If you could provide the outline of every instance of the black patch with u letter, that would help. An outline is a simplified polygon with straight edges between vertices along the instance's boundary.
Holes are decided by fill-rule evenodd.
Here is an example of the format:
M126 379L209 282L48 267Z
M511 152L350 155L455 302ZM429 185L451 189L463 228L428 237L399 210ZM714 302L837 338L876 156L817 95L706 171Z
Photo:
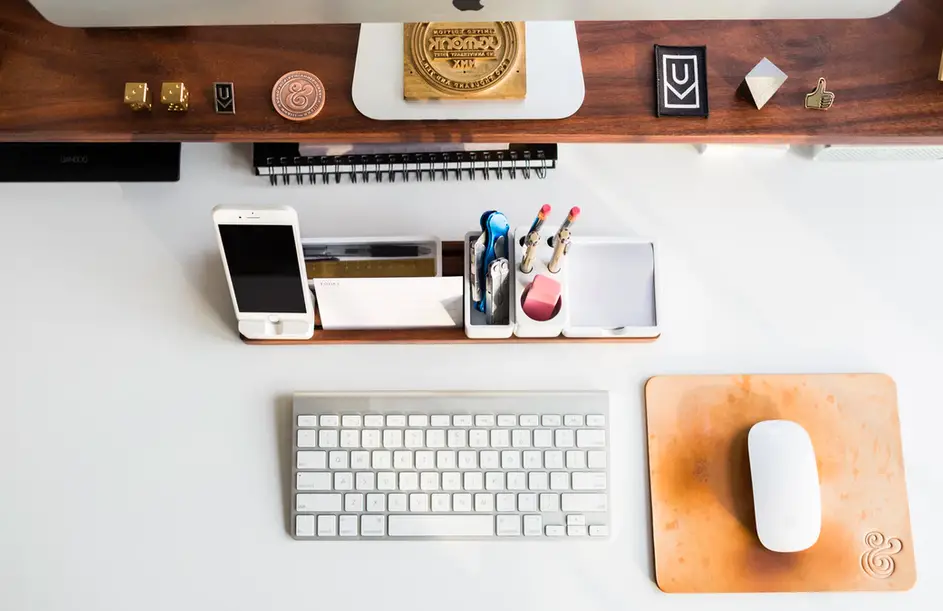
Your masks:
M657 101L657 116L678 116L709 117L706 60L706 47L674 47L655 45L655 57Z

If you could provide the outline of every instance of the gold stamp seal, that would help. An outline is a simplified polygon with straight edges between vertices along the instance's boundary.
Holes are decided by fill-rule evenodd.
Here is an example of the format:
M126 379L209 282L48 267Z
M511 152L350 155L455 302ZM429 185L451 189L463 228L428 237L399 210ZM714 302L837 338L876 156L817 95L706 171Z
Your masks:
M526 65L524 24L512 22L478 22L462 23L429 22L404 25L404 97L408 100L438 99L447 98L523 99L526 94Z

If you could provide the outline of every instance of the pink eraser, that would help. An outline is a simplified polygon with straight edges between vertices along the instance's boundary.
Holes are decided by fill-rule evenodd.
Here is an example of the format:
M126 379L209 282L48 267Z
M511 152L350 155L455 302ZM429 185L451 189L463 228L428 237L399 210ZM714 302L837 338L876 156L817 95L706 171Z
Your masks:
M552 318L561 294L561 285L557 281L542 275L537 275L526 291L522 303L522 307L525 314L535 321L546 321Z

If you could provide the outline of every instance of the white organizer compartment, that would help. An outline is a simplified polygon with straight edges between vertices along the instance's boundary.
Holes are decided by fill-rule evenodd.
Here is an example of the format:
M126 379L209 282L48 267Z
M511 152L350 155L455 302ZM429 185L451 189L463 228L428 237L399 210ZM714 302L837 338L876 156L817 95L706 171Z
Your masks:
M484 313L475 309L472 300L470 271L471 261L470 248L472 243L477 240L481 233L479 230L465 234L464 249L464 307L464 324L466 336L475 339L501 339L510 338L514 333L515 310L512 306L509 313L509 324L503 325L488 325ZM511 264L510 277L511 286L510 294L513 295L513 286L515 270ZM514 247L512 238L509 234L508 247L513 254ZM509 254L509 262L513 262L513 255ZM484 279L481 279L482 285L482 291L484 291Z
M545 228L541 233L542 238L537 247L537 253L531 273L524 273L519 269L524 256L524 249L518 241L529 233L529 227L525 226L515 229L511 241L513 245L513 287L515 335L522 338L552 338L561 335L568 320L567 276L568 272L569 256L565 258L562 270L555 274L550 272L547 267L552 259L553 249L548 243L548 237L555 235L556 229ZM522 303L524 292L538 274L557 280L561 285L561 305L556 315L548 321L535 321L524 313Z

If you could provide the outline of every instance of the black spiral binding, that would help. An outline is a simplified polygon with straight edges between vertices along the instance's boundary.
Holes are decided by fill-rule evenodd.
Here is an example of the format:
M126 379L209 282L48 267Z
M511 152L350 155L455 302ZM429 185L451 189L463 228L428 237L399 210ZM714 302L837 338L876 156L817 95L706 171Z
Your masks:
M557 168L557 144L531 145L512 145L508 150L426 153L382 154L309 157L298 155L298 145L286 144L255 144L254 149L254 161L257 175L268 176L272 185L305 184L305 177L310 185L348 182L352 184L395 183L398 178L406 182L465 180L491 180L545 178L548 171Z

